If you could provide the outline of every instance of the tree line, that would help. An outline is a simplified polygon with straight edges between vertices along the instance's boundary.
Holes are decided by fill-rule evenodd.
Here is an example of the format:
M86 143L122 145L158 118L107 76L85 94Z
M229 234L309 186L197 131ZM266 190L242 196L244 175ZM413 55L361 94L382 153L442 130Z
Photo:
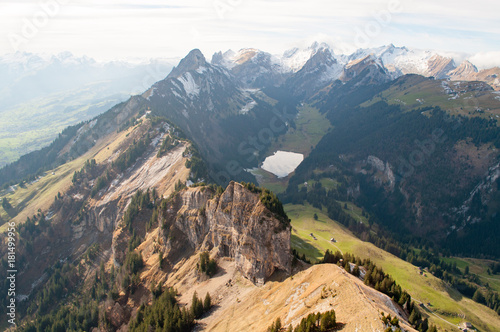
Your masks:
M191 332L195 324L195 319L199 318L205 313L209 311L212 305L210 296L207 292L204 302L198 297L195 291L190 309L183 307L182 309L177 301L177 292L172 288L166 288L159 297L154 300L151 306L141 305L135 318L131 320L129 327L129 331L134 332L162 331L181 332Z
M312 313L302 319L300 323L294 328L290 325L286 328L282 326L281 318L277 318L273 323L267 330L267 332L322 332L333 331L337 326L335 311L333 309L325 312Z

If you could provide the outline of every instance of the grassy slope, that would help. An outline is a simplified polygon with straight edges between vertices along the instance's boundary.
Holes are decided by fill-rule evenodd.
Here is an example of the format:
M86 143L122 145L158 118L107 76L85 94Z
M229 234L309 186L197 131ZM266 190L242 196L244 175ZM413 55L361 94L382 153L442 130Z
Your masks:
M135 127L119 133L113 133L98 141L95 146L82 156L72 161L60 166L53 170L54 176L51 170L36 182L28 185L24 188L18 188L13 192L8 193L4 191L0 193L1 198L7 197L14 208L20 211L17 216L11 219L17 223L21 223L25 221L27 217L31 217L40 209L46 213L58 192L63 193L70 187L74 171L81 169L87 159L95 158L97 163L101 163L113 155L120 144ZM7 214L0 206L0 216L5 220L9 219ZM0 226L0 232L5 232L7 225Z
M500 324L500 317L491 310L464 297L437 278L428 273L420 275L418 268L376 247L370 243L361 241L341 225L331 220L321 211L310 206L294 205L285 205L285 209L292 222L292 247L309 257L313 259L319 259L327 248L332 251L339 250L352 253L363 258L369 258L389 274L405 289L410 293L415 300L430 304L431 311L430 316L431 321L443 330L456 331L456 325L464 321L470 321L481 331L495 331ZM314 212L318 214L318 222L313 219ZM329 241L332 237L336 239L336 244ZM315 240L308 234L313 233L317 240ZM465 315L465 320L460 317Z
M307 105L299 107L299 112L295 120L296 129L290 128L286 134L281 136L271 145L266 154L266 156L271 154L278 150L288 151L292 152L301 153L306 157L326 133L331 126L328 120L318 110ZM270 173L259 168L259 169L252 172L258 178L259 185L269 189L276 193L282 192L287 188L289 177L281 179Z
M335 189L339 186L339 182L333 179L324 177L326 178L322 178L318 181L321 183L322 187L326 189L326 190ZM315 180L308 180L307 183L308 187L308 191L312 190L311 189L317 181ZM300 190L306 185L304 184L299 184L298 188L300 192Z
M260 186L264 187L278 194L283 192L286 190L288 183L288 177L284 178L279 178L273 174L263 169L259 168L257 169L253 169L251 172L256 178Z
M500 275L489 275L487 272L490 263L494 262L493 261L481 259L465 258L445 258L444 260L449 263L451 262L455 262L458 268L463 272L466 266L469 266L470 273L477 274L480 278L482 283L484 284L488 283L492 288L498 292L500 292Z
M316 145L331 126L328 120L315 108L306 105L299 107L299 112L295 120L296 129L290 128L286 134L280 137L273 143L269 149L269 153L279 150L291 151L307 155L312 151L311 147Z
M355 219L365 224L366 225L368 225L368 220L369 216L366 214L364 217L362 214L363 209L357 206L351 202L338 201L347 213ZM345 205L347 205L347 209L345 209Z
M426 80L421 83L419 78L410 79L401 87L394 85L374 98L362 104L362 106L367 106L384 99L389 104L401 105L404 110L410 110L428 106L438 106L454 115L460 114L466 116L474 115L484 118L492 117L500 121L500 107L500 100L496 98L499 94L488 92L472 92L460 93L458 99L451 99L450 95L444 92L441 80ZM454 85L459 82L449 82L449 85L455 90L460 91L460 85ZM478 107L485 111L483 113L473 113ZM418 98L421 102L417 101Z

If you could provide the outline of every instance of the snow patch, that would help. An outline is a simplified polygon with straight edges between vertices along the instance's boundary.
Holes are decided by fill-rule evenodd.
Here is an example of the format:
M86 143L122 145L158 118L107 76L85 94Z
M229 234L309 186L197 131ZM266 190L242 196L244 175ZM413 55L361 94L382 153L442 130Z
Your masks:
M325 82L326 81L333 81L339 79L344 71L344 66L337 62L332 65L333 66L328 66L325 71L322 75L321 77L321 81Z
M206 67L202 66L201 66L195 71L200 74L204 73L207 69Z
M29 296L27 295L20 294L17 296L17 300L20 302L22 302L28 300Z
M285 71L286 70L293 72L299 71L311 57L315 54L321 49L329 49L332 55L334 54L333 50L325 43L314 42L313 44L306 48L300 48L296 47L289 50L285 51L281 57L281 65Z
M156 87L152 87L150 90L149 96L147 98L149 101L151 98L151 96L152 98L154 94L157 89Z
M174 87L175 87L180 91L182 90L178 83L174 80L171 81L171 82Z
M252 100L243 107L240 111L241 114L246 114L257 105L257 102L253 100Z
M93 128L97 123L97 119L95 119L91 121L88 125L89 129Z
M182 83L185 91L189 97L198 96L200 89L199 87L194 80L192 76L188 71L187 73L177 79Z
M180 99L184 99L184 97L182 96L176 91L172 89L173 90L171 90L174 95L178 98Z

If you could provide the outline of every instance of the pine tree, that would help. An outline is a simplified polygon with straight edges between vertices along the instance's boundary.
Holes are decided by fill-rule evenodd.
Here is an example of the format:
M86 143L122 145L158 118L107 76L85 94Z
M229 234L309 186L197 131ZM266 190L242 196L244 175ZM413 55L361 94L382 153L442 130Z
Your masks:
M282 326L280 318L278 317L275 322L273 322L269 328L268 328L266 332L280 332L282 328Z
M191 311L192 315L196 318L198 318L202 315L204 310L202 301L198 298L196 290L193 295L191 307Z
M424 332L428 330L428 320L426 317L422 322L419 327L419 331L423 331Z
M164 268L163 267L163 253L161 250L158 257L159 265L160 269Z
M320 331L328 331L334 327L335 327L336 323L336 318L334 310L331 310L331 311L320 314Z
M474 294L472 298L475 302L483 304L486 304L486 300L484 294L478 289L477 289Z
M203 306L204 312L208 312L210 310L211 306L211 298L209 293L207 291L207 293L204 300Z
M354 265L356 266L354 267L352 273L354 276L359 277L360 275L360 270L358 265Z
M6 197L4 197L2 201L2 206L5 210L12 209L12 206Z
M280 331L282 327L282 324L280 318L278 317L275 323L275 331Z
M420 316L417 310L413 309L409 318L409 320L410 324L414 325L420 318Z

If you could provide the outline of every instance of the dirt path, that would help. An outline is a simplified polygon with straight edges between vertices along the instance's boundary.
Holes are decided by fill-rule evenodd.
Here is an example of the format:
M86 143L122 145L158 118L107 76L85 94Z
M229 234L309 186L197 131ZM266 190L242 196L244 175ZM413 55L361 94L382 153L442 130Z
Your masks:
M436 314L422 302L419 300L415 298L414 299L415 301L423 305L427 312L428 312L439 319L443 321L456 328L458 327L454 324L450 322Z

